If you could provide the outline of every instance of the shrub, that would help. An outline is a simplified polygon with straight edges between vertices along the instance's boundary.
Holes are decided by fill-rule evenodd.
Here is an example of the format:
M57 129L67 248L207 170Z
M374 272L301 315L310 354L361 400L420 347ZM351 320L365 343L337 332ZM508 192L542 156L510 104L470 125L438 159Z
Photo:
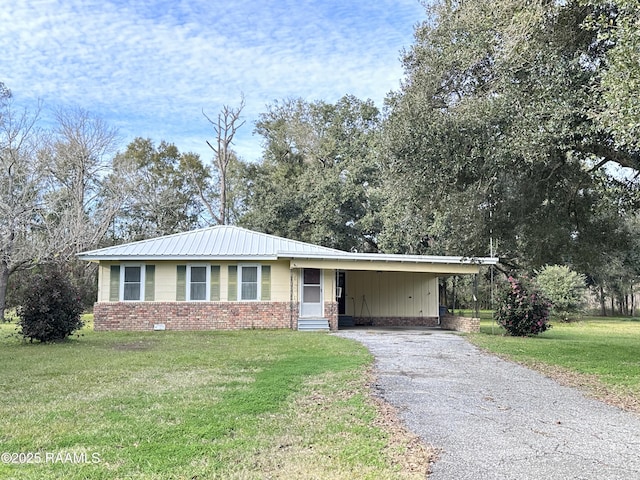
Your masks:
M574 317L581 314L584 308L585 296L586 280L585 276L571 270L568 266L554 265L545 267L537 273L536 283L544 295L548 298L552 305L552 315L563 321L569 321Z
M83 326L81 316L83 309L77 290L65 276L57 269L48 269L43 273L36 274L32 277L28 286L23 292L18 310L20 333L23 337L44 342L63 340Z
M496 320L511 336L519 336L536 335L547 330L552 327L548 322L549 318L550 304L537 290L533 285L525 280L518 280L509 276L508 283L499 294L498 308L494 315Z

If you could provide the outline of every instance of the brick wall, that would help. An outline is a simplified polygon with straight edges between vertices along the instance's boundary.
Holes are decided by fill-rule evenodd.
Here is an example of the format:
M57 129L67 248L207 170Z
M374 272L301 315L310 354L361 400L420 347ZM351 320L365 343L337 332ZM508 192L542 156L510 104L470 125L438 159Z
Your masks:
M428 327L438 327L438 317L354 317L355 326L363 325L364 326L391 327L415 327L419 326Z
M358 326L391 327L436 327L440 326L443 330L450 330L464 332L480 332L480 320L476 318L462 317L447 315L441 318L439 323L438 317L354 317L355 325Z
M463 317L448 315L446 315L441 318L441 328L445 330L451 330L470 333L480 332L480 318Z
M99 302L94 305L94 328L98 331L123 330L140 331L152 331L155 324L164 324L167 330L232 330L258 328L279 329L297 328L298 304L286 302ZM355 325L410 327L418 326L438 327L438 317L354 317ZM441 318L441 329L465 332L479 332L480 319L447 315ZM335 332L338 328L337 302L326 302L324 314L329 321L330 329Z
M143 331L152 331L155 324L164 324L167 330L231 330L257 328L277 329L282 328L291 328L291 320L294 319L294 329L297 324L297 309L291 317L291 304L287 302L99 302L94 305L94 329L98 331L120 330Z
M338 302L324 302L324 312L325 318L327 318L329 322L330 330L333 331L338 331Z

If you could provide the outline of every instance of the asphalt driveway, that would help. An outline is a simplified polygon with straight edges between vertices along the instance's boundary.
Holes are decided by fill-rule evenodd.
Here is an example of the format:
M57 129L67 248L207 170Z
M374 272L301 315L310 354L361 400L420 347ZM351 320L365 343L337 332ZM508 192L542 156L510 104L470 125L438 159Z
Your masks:
M459 335L434 330L352 329L339 331L338 335L354 339L364 344L375 356L377 386L380 396L397 408L407 427L426 442L441 450L440 458L433 466L430 480L495 479L523 480L582 479L640 480L640 417L586 397L578 390L563 386L538 373L482 352Z

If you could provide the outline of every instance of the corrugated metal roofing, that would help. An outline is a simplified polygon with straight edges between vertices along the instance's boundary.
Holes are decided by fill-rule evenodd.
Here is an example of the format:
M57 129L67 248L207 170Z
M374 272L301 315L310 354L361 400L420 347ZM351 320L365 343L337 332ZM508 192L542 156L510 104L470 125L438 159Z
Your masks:
M89 251L79 254L80 259L92 261L109 260L149 260L153 259L172 260L216 260L231 259L254 260L275 260L279 258L300 259L319 259L345 261L359 261L407 263L459 264L497 264L498 258L481 258L363 253L353 253L288 239L233 226L224 225L211 227L198 230Z
M212 227L146 240L84 252L78 255L82 259L87 260L134 259L138 260L160 258L168 260L173 259L210 259L233 258L260 259L277 259L281 252L289 252L296 255L331 255L347 253L337 250L257 232L238 227L225 225Z

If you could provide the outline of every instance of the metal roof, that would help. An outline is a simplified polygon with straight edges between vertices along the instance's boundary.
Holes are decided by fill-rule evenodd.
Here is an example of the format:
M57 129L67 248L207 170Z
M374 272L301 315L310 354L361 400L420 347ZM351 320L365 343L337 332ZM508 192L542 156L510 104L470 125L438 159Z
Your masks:
M181 260L237 259L262 260L281 258L280 252L290 252L294 255L325 255L345 253L337 250L257 232L234 226L222 225L115 246L80 253L79 258L85 260L146 260L150 259Z
M222 225L212 227L85 252L79 254L80 259L92 261L110 260L115 261L170 260L267 260L290 259L331 260L350 263L354 261L435 264L466 264L489 265L498 263L498 258L441 256L363 253L353 253L288 239L233 226Z

